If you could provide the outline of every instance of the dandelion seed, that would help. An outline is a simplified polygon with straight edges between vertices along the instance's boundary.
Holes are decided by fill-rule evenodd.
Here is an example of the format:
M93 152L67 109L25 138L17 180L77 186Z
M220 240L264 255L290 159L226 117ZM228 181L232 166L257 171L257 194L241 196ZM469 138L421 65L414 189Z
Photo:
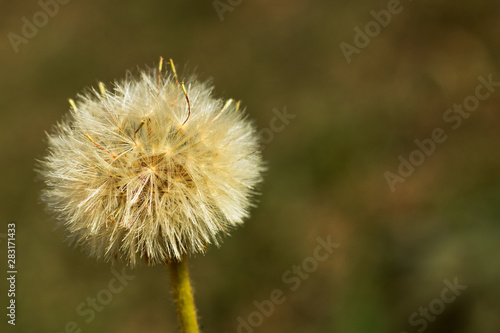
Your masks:
M138 78L128 78L115 84L113 89L108 89L100 82L99 89L86 92L70 102L72 112L57 125L49 136L48 156L40 163L40 171L46 183L43 197L48 206L66 226L72 239L86 249L91 255L104 260L119 258L133 267L143 261L150 265L180 260L186 255L205 252L209 244L219 244L223 234L241 224L248 215L256 185L260 182L263 168L256 129L236 102L213 98L213 88L207 83L201 83L192 78L180 82L171 60L171 71L161 73L162 58L158 70L143 71Z

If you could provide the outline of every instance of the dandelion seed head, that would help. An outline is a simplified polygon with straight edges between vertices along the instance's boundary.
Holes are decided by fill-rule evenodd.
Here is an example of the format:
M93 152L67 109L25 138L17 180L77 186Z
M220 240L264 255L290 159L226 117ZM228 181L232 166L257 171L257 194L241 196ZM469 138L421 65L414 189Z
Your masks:
M101 83L98 90L89 90L71 101L70 113L58 124L48 138L48 154L40 164L40 173L47 184L42 196L48 207L67 228L71 240L85 248L91 255L104 260L120 259L133 267L143 261L150 265L181 259L184 255L205 252L208 244L220 244L221 236L242 223L248 215L256 185L260 184L263 167L256 130L237 103L231 100L225 101L213 97L213 87L208 83L201 83L192 77L180 86L175 71L160 74L154 70L141 71L139 77L116 82L110 91Z

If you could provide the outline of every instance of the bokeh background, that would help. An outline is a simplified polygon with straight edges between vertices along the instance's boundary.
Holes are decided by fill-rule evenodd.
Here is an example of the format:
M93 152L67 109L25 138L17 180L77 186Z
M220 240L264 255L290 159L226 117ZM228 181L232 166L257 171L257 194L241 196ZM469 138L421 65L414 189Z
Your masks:
M1 1L0 40L0 174L1 268L5 270L7 222L17 222L17 326L9 327L2 310L1 331L62 333L72 320L82 332L178 332L167 269L163 267L144 267L126 272L135 278L88 323L75 309L106 287L113 276L110 264L95 261L64 242L64 234L39 202L41 183L36 181L35 160L43 157L46 148L45 133L70 108L67 99L75 96L81 89L124 77L126 70L155 66L160 55L198 72L201 79L212 79L219 97L240 99L260 128L269 128L276 108L297 116L265 146L264 155L269 167L258 205L245 225L232 233L220 249L211 248L206 255L192 258L190 264L202 332L238 332L238 317L246 319L256 311L255 301L267 300L274 289L284 290L286 299L258 327L245 331L265 332L500 332L500 222L500 130L500 89L496 90L455 130L442 120L445 111L474 93L480 75L500 82L500 2L491 0L435 1L401 1L402 11L347 63L339 45L343 42L353 44L356 26L361 28L374 19L369 12L387 9L389 1L221 1L219 13L212 1L74 1L61 5L57 13L15 52L7 34L22 34L23 16L33 23L33 15L42 10L37 1ZM449 137L402 183L397 183L392 192L383 174L387 171L397 173L399 154L406 158L416 147L414 140L429 138L434 128L442 128ZM281 275L314 254L318 236L341 245L292 291ZM411 324L408 317L431 305L438 309L442 291L455 279L468 288L429 321ZM5 278L1 278L2 309L7 306Z

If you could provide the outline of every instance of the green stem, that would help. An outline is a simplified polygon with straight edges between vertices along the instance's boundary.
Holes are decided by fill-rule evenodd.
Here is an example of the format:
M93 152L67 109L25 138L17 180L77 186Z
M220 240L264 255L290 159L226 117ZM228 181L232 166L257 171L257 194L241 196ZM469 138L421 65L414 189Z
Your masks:
M194 303L189 277L186 256L179 262L171 262L167 264L169 266L172 284L180 327L182 333L199 333L198 323L197 322L196 309Z

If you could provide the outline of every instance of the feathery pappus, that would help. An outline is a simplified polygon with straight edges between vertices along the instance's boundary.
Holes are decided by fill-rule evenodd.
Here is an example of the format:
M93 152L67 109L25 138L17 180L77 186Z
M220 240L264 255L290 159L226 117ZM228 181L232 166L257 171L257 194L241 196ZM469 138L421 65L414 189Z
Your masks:
M42 196L48 207L66 227L73 242L84 247L91 255L104 260L119 259L134 267L142 261L150 265L180 260L185 255L204 252L209 244L219 244L222 235L241 223L248 216L256 186L261 182L264 168L255 127L235 101L214 98L211 83L198 82L193 76L185 82L180 82L172 62L169 70L162 71L162 59L157 69L144 70L137 76L115 82L113 89L109 90L100 82L98 90L89 90L79 95L76 101L70 100L71 110L48 137L48 155L40 162L39 171L47 185Z

